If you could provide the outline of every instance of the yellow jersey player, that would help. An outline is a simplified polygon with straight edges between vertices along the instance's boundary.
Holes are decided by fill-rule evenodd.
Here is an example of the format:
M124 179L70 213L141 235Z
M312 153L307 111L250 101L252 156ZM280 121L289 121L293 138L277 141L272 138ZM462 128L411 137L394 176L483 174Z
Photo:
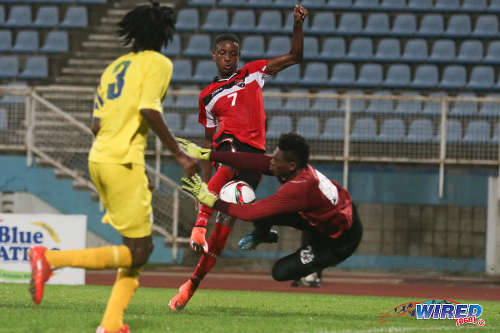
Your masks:
M168 88L173 69L172 62L158 51L172 39L175 25L175 16L172 8L153 4L139 6L126 14L119 24L119 35L124 37L125 45L132 44L132 52L118 58L107 67L102 75L95 99L92 128L96 138L89 155L89 169L91 177L106 211L102 221L114 227L123 236L123 245L71 251L52 251L40 246L33 247L29 254L32 271L30 291L34 302L38 304L42 300L44 285L55 269L66 267L78 267L92 269L118 268L118 274L101 323L96 333L114 332L127 333L130 329L123 322L123 314L137 287L140 269L147 261L153 249L151 233L151 196L146 173L144 154L149 127L155 132L185 170L188 175L194 174L198 169L197 161L186 154L179 146L170 132L162 117L162 101Z

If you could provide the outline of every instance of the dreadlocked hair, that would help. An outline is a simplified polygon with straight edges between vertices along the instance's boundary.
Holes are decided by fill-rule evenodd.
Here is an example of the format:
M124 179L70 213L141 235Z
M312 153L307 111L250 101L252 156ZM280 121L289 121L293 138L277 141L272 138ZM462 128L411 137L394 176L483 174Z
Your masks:
M167 46L168 42L172 40L175 29L176 18L172 7L160 6L158 2L154 1L150 1L152 5L142 5L137 7L126 14L118 24L119 28L118 33L119 37L124 37L124 45L126 46L132 43L132 48L134 52L149 50L161 51L162 46Z

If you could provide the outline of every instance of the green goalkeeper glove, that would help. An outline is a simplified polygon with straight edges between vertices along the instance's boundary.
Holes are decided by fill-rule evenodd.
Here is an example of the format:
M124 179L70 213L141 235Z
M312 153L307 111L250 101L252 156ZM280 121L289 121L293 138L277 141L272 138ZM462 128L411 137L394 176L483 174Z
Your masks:
M211 150L208 148L203 148L192 142L183 138L176 137L176 139L186 152L189 155L197 159L202 160L209 160Z
M182 183L182 188L193 195L202 203L209 207L213 207L218 197L210 192L207 187L207 184L203 182L198 174L194 174L193 176L189 177L184 177L181 179Z

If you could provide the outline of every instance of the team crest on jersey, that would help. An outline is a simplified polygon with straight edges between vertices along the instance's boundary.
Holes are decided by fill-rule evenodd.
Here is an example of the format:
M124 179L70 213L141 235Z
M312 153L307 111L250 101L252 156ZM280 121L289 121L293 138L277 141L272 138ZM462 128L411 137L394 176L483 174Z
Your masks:
M245 85L245 80L243 79L236 79L234 82L234 84L241 88L243 88Z

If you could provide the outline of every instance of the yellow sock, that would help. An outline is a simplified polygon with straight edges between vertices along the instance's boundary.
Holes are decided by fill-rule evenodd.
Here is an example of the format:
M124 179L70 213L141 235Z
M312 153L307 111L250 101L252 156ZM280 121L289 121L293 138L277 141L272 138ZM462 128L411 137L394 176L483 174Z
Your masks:
M47 260L53 268L70 267L76 267L92 269L118 268L121 267L131 267L132 259L129 248L124 245L120 246L109 246L96 248L92 248L80 250L66 250L68 251L47 250L45 255Z
M101 326L110 332L116 332L123 326L123 315L131 299L139 285L138 277L139 275L139 271L135 269L119 269L115 283L112 290L111 295L108 301L104 316L100 326Z

